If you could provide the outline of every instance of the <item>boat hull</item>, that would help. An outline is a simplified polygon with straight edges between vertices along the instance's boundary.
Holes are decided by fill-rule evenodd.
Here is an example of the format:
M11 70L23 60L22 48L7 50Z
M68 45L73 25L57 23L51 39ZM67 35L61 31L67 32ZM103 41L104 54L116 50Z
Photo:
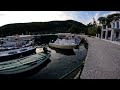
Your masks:
M0 75L15 75L29 71L39 66L44 63L47 59L50 59L48 58L52 55L49 54L45 57L47 58L45 58L41 61L42 60L38 60L29 64L30 65L26 64L25 64L22 66L14 68L4 70L0 70Z
M49 46L60 49L72 49L76 48L77 45L63 45L51 43L49 43Z
M33 48L33 49L20 53L12 54L14 55L1 56L0 58L0 62L6 61L19 58L19 57L24 56L22 57L30 55L34 53L35 53L36 48Z

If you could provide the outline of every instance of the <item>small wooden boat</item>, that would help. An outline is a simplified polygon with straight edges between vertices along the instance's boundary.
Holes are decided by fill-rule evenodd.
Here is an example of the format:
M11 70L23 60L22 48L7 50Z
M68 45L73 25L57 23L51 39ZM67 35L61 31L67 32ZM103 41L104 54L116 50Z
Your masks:
M28 71L35 68L36 67L40 65L44 62L51 56L50 53L46 53L43 52L39 53L32 55L22 58L8 61L2 62L0 62L0 75L9 75L16 74Z

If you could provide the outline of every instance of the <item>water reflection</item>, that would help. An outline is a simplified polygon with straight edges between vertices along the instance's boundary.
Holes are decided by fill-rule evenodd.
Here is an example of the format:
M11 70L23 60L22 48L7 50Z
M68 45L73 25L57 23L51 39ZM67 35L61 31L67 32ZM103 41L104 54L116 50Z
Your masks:
M58 79L65 75L67 73L68 73L75 68L81 64L85 58L86 54L86 50L83 45L80 45L79 49L67 50L54 49L49 47L47 47L49 51L50 49L51 53L51 57L50 58L51 62L47 64L47 66L42 69L37 73L27 78L30 79Z
M51 57L41 65L27 72L21 74L9 76L8 75L4 76L0 76L1 77L0 80L2 77L2 79L6 78L5 79L13 78L11 79L22 79L20 78L25 79L57 79L63 76L67 73L71 71L71 70L75 68L85 59L86 53L87 52L83 45L80 45L79 49L68 50L64 50L48 47L47 46L48 51L49 49L51 53Z
M80 65L81 62L85 59L87 51L84 46L85 45L81 45L80 44L79 49L65 50L54 48L48 47L47 45L47 49L51 52L51 56L50 59L46 60L43 64L27 72L25 72L23 73L10 76L9 74L9 76L7 75L5 76L6 75L1 76L3 75L0 75L0 80L1 78L4 79L57 79L63 76L67 73L71 71L73 69ZM39 49L37 50L41 50L43 49Z
M58 53L66 55L75 55L75 53L73 49L60 49L52 47L49 46L49 48L56 51L56 53Z

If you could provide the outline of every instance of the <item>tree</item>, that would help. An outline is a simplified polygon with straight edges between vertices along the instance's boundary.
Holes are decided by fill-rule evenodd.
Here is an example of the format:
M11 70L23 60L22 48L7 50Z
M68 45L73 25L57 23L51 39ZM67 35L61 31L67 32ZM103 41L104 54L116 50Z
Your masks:
M97 32L97 27L91 26L93 27L89 27L88 30L88 35L90 35L95 36Z
M101 34L101 26L98 26L97 29L96 33L99 34Z
M119 20L120 18L120 13L114 13L116 14L111 14L107 16L107 20L108 18L110 22L114 20Z
M93 18L93 26L97 26L97 24L95 18Z
M93 18L93 23L91 22L89 24L87 24L87 30L86 30L87 32L86 32L89 35L95 36L96 34L101 32L101 27L100 26L97 26L96 20ZM105 19L101 18L100 20L104 20L100 22L103 23L105 22ZM104 22L103 22L104 21Z
M109 25L110 25L110 21L111 23L114 19L115 21L120 19L120 13L114 13L116 14L111 14L107 16L106 24Z
M75 34L80 33L80 28L73 24L70 28L69 31L72 33L77 33Z
M87 27L89 27L93 26L92 22L91 21L88 25L87 23Z
M114 20L119 20L120 18L120 13L116 13L114 14L110 14L106 16L108 17L99 17L98 19L99 23L103 25L107 25L109 27L110 26L110 22L112 22Z
M99 23L103 25L106 24L106 20L108 20L104 17L99 17L98 19Z

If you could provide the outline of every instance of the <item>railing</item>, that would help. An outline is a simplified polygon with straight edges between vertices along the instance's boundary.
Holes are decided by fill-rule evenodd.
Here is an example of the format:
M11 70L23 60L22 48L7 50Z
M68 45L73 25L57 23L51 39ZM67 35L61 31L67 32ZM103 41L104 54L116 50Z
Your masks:
M80 79L80 76L82 72L84 65L84 60L79 66L75 68L71 71L60 78L58 79Z

